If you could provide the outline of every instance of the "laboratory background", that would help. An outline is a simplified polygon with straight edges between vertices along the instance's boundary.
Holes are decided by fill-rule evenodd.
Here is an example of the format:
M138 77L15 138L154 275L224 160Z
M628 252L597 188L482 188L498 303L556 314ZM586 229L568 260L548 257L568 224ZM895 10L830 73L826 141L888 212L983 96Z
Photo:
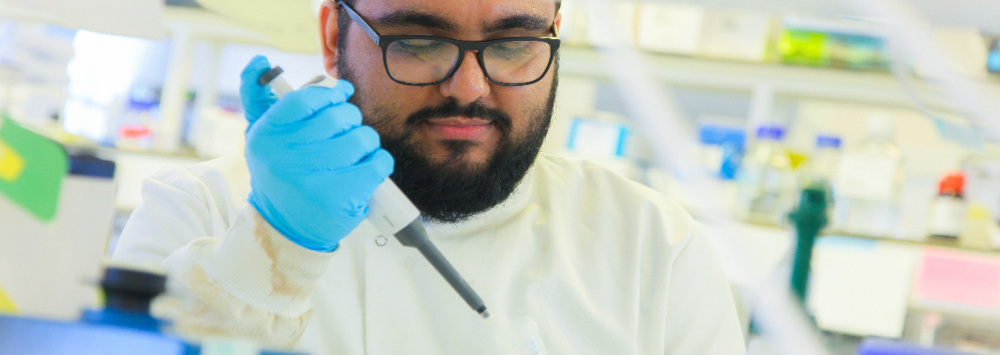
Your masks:
M680 202L707 228L727 270L750 354L1000 354L1000 92L1000 2L983 0L765 0L749 2L730 0L563 0L558 90L553 124L542 151L603 164ZM93 344L143 344L164 354L182 354L194 345L206 353L253 347L245 341L221 339L210 344L185 344L145 318L116 317L106 310L142 300L112 301L118 297L154 297L163 287L148 284L141 271L107 263L121 229L139 202L141 179L167 166L188 165L243 151L245 123L239 97L240 71L253 55L262 54L285 69L284 76L296 88L322 71L314 1L137 0L0 0L0 344L89 340Z

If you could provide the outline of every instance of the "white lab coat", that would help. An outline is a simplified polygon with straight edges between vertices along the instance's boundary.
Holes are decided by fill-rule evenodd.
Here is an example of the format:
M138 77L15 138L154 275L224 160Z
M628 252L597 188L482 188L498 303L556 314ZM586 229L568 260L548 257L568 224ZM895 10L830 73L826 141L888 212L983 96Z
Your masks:
M170 297L161 297L155 307L157 315L173 318L177 332L189 337L248 336L273 347L300 343L300 350L321 354L488 354L527 344L548 354L652 354L731 355L744 353L744 345L729 287L713 249L687 212L658 193L593 164L578 163L542 154L512 196L503 204L460 224L427 224L433 242L482 298L493 316L484 322L414 249L401 246L395 239L380 237L368 223L363 223L331 253L311 252L288 241L266 223L246 201L250 178L243 157L227 157L181 169L162 171L143 182L143 203L131 214L114 254L114 259L160 264L170 275Z

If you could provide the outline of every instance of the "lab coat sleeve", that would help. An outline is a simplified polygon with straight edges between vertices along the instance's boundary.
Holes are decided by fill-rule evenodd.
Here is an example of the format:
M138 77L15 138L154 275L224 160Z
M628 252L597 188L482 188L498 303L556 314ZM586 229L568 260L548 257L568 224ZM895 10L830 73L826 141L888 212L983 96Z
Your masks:
M319 279L327 268L332 253L315 252L294 244L275 230L249 204L232 202L243 191L230 189L223 173L193 169L177 169L158 174L143 182L143 202L133 213L124 229L114 255L115 259L137 262L158 263L168 275L168 291L153 304L153 315L172 321L174 333L195 340L210 338L243 338L258 342L266 348L290 348L297 343L312 314L310 296Z
M746 350L729 284L713 247L697 224L693 233L673 260L667 292L668 299L666 341L669 354L730 355L746 354Z

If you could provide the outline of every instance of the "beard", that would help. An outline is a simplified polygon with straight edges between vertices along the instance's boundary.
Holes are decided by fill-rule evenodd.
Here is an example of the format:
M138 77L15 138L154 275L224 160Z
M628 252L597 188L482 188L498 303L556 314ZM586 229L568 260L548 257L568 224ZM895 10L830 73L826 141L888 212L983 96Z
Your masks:
M419 210L424 219L435 222L456 223L493 208L509 197L534 163L550 126L557 84L556 75L543 105L529 111L529 121L527 132L514 136L510 117L499 109L486 106L477 101L463 107L452 99L440 105L423 108L405 118L402 133L394 136L387 134L390 130L379 128L400 123L399 117L393 117L392 103L373 103L344 60L338 61L338 72L342 78L355 84L356 94L349 100L362 110L364 124L374 127L380 134L382 147L395 157L395 171L390 177ZM469 162L461 158L476 143L463 140L448 140L443 142L450 156L440 162L432 161L427 144L413 137L423 122L429 119L456 116L472 117L489 120L502 135L493 153L484 161ZM558 69L558 58L554 66Z

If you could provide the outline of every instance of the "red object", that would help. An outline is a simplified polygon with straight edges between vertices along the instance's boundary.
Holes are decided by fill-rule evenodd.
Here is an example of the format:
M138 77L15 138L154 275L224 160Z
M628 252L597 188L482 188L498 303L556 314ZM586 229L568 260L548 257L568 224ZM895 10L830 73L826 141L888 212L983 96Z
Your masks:
M943 195L962 196L964 185L964 176L962 172L953 172L946 175L939 183L939 195Z
M124 125L120 127L119 132L120 136L124 138L135 139L148 137L152 133L148 126L142 125L136 125Z

